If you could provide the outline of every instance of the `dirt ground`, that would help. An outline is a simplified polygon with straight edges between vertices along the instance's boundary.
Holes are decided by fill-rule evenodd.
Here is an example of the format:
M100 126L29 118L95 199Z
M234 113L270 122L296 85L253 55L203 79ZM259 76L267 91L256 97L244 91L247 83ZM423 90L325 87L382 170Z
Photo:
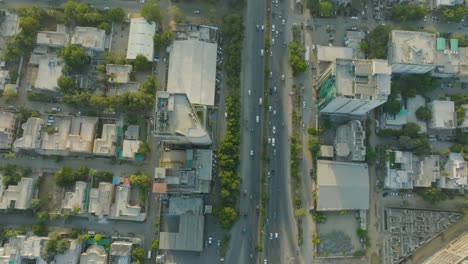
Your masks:
M117 24L114 26L114 30L112 36L112 44L111 51L115 53L116 54L121 54L125 56L127 51L129 32L129 23L120 23L122 24Z
M57 212L60 210L63 197L64 197L64 189L55 185L53 178L53 174L49 174L45 173L40 179L39 188L39 198L42 202L44 209L50 212Z

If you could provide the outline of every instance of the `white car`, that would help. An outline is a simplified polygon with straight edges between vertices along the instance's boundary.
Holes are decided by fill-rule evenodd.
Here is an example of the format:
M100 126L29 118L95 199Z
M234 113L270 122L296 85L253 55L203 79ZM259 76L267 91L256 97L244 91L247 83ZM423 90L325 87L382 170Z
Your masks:
M271 43L272 41L272 45L275 45L275 39L273 37Z
M253 150L251 150L250 153L251 156L253 156Z
M270 57L274 56L273 55L272 51L270 51Z
M272 106L270 104L269 109L270 113L272 110Z
M274 92L278 91L277 90L277 87L275 85L274 87Z
M272 32L275 32L275 25L273 23L272 28Z
M275 233L275 239L278 239L278 233Z
M270 72L270 78L274 77L273 76L273 74L271 70Z
M284 73L281 77L281 81L282 79L284 82L285 78Z
M272 138L272 143L271 143L274 148L275 145L275 138Z
M260 96L259 101L259 105L262 105L262 98Z
M273 110L273 115L276 115L276 110Z
M282 25L285 25L286 22L284 18L282 21Z
M303 101L303 106L304 110L306 107L306 103L307 102Z
M272 143L271 142L271 138L268 138L268 144Z
M261 56L264 56L264 50L262 48L260 52Z
M272 129L273 134L277 133L276 132L276 127L274 125Z
M276 149L273 149L273 155L276 156Z
M248 90L248 95L252 94L251 93L251 90Z
M209 237L208 240L208 244L211 245L212 243L212 237Z
M264 25L261 25L261 30L264 31Z
M270 233L270 240L274 239L273 238L273 233Z
M259 116L256 116L256 123L259 123Z

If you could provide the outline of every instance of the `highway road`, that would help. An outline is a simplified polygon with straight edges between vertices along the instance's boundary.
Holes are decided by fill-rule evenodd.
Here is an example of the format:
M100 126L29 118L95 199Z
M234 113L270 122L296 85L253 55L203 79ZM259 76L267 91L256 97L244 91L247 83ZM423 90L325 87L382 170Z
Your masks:
M297 229L294 216L290 185L290 150L288 126L291 118L289 92L292 85L292 74L288 64L287 49L284 44L291 41L290 26L288 19L289 14L292 13L291 2L287 0L280 0L272 3L272 11L275 15L271 19L271 24L275 26L275 30L271 29L272 46L269 53L270 63L269 103L271 107L268 111L268 127L267 136L272 142L268 148L268 161L267 168L271 175L267 179L267 193L269 198L266 207L266 217L264 235L264 242L263 261L270 263L302 263L301 258L298 254L297 237Z
M265 15L265 1L246 1L247 4L244 15L244 22L245 28L242 58L241 91L242 118L241 123L241 146L240 150L241 162L240 174L241 176L241 193L239 206L239 210L242 212L241 219L236 223L231 231L231 245L225 259L225 263L255 263L257 256L255 248L257 243L258 221L258 214L255 207L260 204L261 158L261 151L262 129L261 125L263 108L259 101L263 94L264 59L261 55L261 50L264 46L264 31L262 31L260 25L264 25ZM258 31L256 25L259 25Z

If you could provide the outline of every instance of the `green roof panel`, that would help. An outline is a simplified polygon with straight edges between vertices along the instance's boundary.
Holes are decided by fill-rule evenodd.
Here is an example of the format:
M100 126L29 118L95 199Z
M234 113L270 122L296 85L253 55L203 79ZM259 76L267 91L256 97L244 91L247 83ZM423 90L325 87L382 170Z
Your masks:
M458 41L460 40L456 39L450 39L451 52L452 51L457 51L458 53Z
M436 43L436 49L437 51L441 51L445 50L445 39L443 38L437 38Z

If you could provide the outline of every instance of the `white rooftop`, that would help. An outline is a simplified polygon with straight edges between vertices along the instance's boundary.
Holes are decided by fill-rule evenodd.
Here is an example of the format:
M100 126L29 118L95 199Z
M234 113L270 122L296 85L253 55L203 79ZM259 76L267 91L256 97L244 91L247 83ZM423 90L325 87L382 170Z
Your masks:
M115 147L117 140L117 128L115 124L104 124L102 130L101 134L102 133L101 137L94 140L93 153L96 155L110 156L114 156L116 153L116 147Z
M0 183L0 209L8 209L8 208L24 210L29 209L30 200L32 199L34 184L34 180L31 178L21 178L20 182L16 185L9 185L7 189L3 191L3 183ZM2 179L2 175L0 175L0 180Z
M115 204L114 217L127 216L132 217L136 217L140 215L141 211L141 207L137 204L132 204L130 201L130 194L131 186L127 185L121 185L116 187Z
M453 101L444 101L436 100L428 103L428 107L432 110L432 118L429 124L429 128L434 129L455 129L457 123L455 110L455 106Z
M141 145L142 141L138 140L123 140L122 154L123 158L128 159L134 159L140 145Z
M337 58L338 59L352 59L353 57L353 49L348 47L331 46L321 46L317 48L317 55L318 61L320 61L335 62Z
M100 182L98 188L93 188L90 190L89 201L89 207L88 212L97 216L101 217L105 215L109 215L111 211L111 205L113 197L114 190L114 186L110 183L104 182Z
M62 209L66 209L71 211L74 210L79 209L80 211L84 211L83 210L85 191L87 186L87 182L78 181L75 183L75 187L73 191L71 191L65 192L65 196L62 202Z
M98 51L104 51L105 47L105 42L106 34L104 30L99 29L92 27L75 27L75 28L72 34L71 40L71 44L75 45L79 45L85 48L92 49Z
M45 124L44 120L40 118L29 118L26 123L22 124L23 133L22 137L15 140L13 144L15 151L22 149L28 150L32 150L37 149L41 147L42 134L42 128Z
M13 140L15 129L16 121L16 117L14 113L0 111L0 149L10 149L13 142Z
M107 64L106 67L106 71L110 82L121 83L128 83L130 80L130 74L132 71L132 65L125 65Z
M80 264L107 264L107 254L103 246L97 245L91 245L86 251L81 254L80 260Z
M217 44L196 39L187 39L185 40L175 40L171 47L167 88L167 91L171 93L186 93L191 103L203 105L214 106L215 92L216 66Z
M5 16L2 23L1 24L0 32L2 37L11 37L15 35L20 32L19 22L19 18L17 14L6 11Z
M40 45L54 47L64 47L69 43L70 39L68 34L63 32L45 31L41 31L37 33L36 42L37 45Z
M149 23L146 19L142 18L132 18L131 20L126 59L134 60L138 55L142 55L146 57L149 61L153 61L154 53L154 42L153 37L156 31L156 25L153 21Z
M38 63L38 67L34 76L33 74L33 78L36 77L33 84L34 88L45 90L54 91L59 87L57 83L58 79L62 74L62 70L65 64L63 60L55 55L49 55L45 56L41 56Z
M399 63L404 64L431 65L435 64L436 50L435 52L436 42L436 38L435 34L425 32L394 30L391 33L391 41L389 59L390 64L395 64Z

